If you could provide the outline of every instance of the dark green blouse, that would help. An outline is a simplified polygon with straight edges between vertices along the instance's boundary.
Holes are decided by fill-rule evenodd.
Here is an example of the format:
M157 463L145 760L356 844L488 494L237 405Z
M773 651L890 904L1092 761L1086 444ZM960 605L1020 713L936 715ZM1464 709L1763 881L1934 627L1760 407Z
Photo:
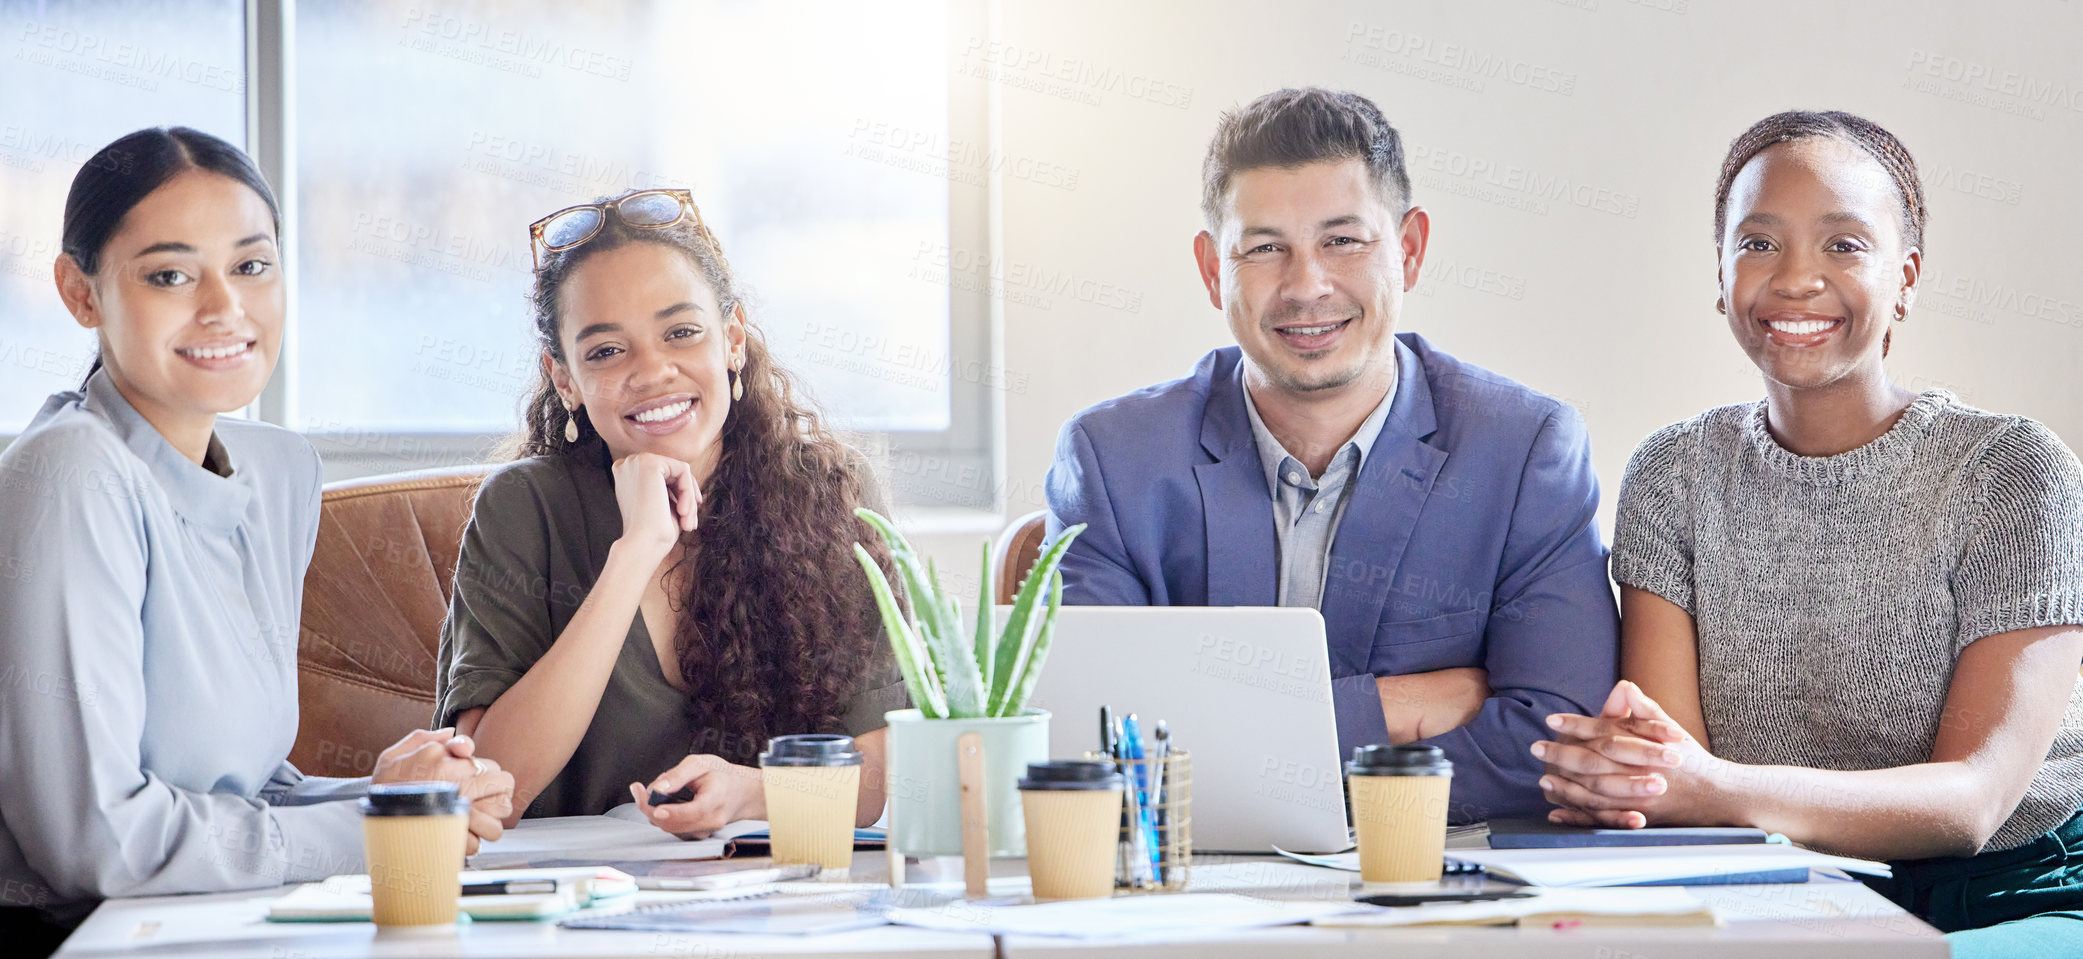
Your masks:
M592 588L622 525L605 457L582 463L575 457L548 456L518 461L491 473L483 483L464 537L437 661L436 727L449 725L463 711L492 704L549 650ZM649 781L691 753L753 754L762 744L735 730L697 729L686 708L686 694L668 683L641 614L635 615L591 723L569 762L525 810L528 817L598 814L629 800L628 783ZM776 732L842 732L857 735L884 727L883 713L911 704L891 653L878 629L877 655L856 695L846 704L840 730L782 730ZM866 505L885 512L880 488L865 463L857 460Z

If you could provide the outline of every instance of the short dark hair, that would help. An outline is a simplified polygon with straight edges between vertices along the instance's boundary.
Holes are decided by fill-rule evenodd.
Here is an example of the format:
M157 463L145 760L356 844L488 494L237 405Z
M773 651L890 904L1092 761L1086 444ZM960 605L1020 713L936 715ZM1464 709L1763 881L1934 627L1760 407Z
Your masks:
M1236 173L1263 168L1293 168L1317 162L1362 159L1380 196L1393 207L1407 207L1412 197L1399 135L1375 103L1360 94L1311 87L1280 89L1222 116L1204 161L1202 210L1211 230L1219 220L1222 205Z
M1716 189L1714 223L1716 249L1720 248L1726 225L1728 203L1734 179L1752 158L1775 144L1815 138L1831 138L1854 145L1873 158L1888 173L1897 187L1906 245L1922 250L1924 229L1929 215L1914 159L1900 140L1889 131L1864 117L1841 111L1785 111L1760 120L1733 141L1721 167Z

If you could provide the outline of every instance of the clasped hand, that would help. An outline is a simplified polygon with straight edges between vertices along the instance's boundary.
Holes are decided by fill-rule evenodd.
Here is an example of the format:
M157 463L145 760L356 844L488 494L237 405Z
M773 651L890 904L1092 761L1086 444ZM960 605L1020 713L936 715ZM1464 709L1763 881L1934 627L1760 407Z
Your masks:
M380 753L370 780L373 784L424 781L446 781L458 783L460 795L472 801L466 854L476 853L481 841L495 841L503 834L503 820L512 813L514 779L491 760L474 756L475 744L471 737L455 734L453 727L436 730L416 730Z
M1638 829L1656 823L1712 824L1707 804L1713 770L1720 764L1703 746L1634 684L1623 680L1616 685L1597 718L1563 713L1548 716L1548 725L1558 733L1555 739L1535 742L1530 749L1547 767L1540 784L1546 798L1560 808L1550 811L1549 820L1558 824Z

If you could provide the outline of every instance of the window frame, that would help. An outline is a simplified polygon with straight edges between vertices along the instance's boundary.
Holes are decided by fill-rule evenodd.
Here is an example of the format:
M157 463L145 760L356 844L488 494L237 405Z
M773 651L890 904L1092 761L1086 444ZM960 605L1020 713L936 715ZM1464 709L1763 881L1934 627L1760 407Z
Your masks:
M296 0L245 0L246 149L276 191L281 210L286 299L283 345L275 370L257 400L239 414L299 432L320 453L328 482L380 474L488 462L508 434L360 430L310 431L300 428L295 392L299 371L299 235L296 84ZM940 431L857 431L846 436L882 466L892 505L935 526L984 528L1004 513L1002 389L987 377L966 378L956 373L957 359L1002 370L1002 308L981 285L949 283L950 426ZM1000 205L1000 179L994 172L982 191L949 180L949 246L954 249L995 250ZM997 91L957 82L949 88L950 136L977 141L990 132ZM989 12L982 0L949 0L949 37L971 36L989 32ZM12 442L13 435L0 435L0 450Z

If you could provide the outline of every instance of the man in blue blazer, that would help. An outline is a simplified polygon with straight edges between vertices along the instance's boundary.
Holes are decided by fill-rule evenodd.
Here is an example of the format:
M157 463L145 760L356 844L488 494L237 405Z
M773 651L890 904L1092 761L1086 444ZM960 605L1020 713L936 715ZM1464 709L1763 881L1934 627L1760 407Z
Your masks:
M1595 713L1616 679L1617 618L1595 515L1599 493L1583 422L1570 406L1438 351L1417 334L1395 332L1405 294L1417 281L1430 228L1427 212L1412 205L1399 137L1374 104L1357 95L1312 89L1274 92L1224 117L1205 161L1203 205L1208 227L1194 242L1203 281L1239 345L1209 352L1187 376L1087 408L1064 425L1048 480L1049 537L1084 522L1062 565L1067 602L1099 605L1316 606L1325 620L1341 750L1368 743L1420 741L1442 747L1454 764L1451 815L1456 821L1545 814L1540 762L1528 752L1551 712Z

